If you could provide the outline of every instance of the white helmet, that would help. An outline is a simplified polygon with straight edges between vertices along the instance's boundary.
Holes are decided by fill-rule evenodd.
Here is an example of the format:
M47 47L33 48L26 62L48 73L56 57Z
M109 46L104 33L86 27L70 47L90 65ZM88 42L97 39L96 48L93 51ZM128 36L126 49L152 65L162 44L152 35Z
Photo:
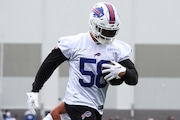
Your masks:
M107 44L112 43L120 28L120 18L114 6L110 3L105 2L101 2L94 5L90 14L89 25L90 30L95 38L98 42L99 43L103 44Z

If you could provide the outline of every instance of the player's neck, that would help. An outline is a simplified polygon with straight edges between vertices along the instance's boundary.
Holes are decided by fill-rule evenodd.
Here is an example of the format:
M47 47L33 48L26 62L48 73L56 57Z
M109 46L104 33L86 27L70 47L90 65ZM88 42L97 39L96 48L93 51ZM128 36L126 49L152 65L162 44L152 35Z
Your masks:
M95 43L100 44L95 38L92 33L93 32L89 32L92 39Z

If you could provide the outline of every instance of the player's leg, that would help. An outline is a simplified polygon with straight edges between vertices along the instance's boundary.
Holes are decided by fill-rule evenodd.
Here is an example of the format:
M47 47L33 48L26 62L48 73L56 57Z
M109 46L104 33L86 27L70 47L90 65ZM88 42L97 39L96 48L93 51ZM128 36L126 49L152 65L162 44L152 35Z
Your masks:
M59 116L61 116L61 120L71 120L71 119L67 113L64 113Z
M52 116L50 115L52 114L48 114L42 119L45 120L53 120Z
M66 113L64 102L60 102L62 103L58 104L55 108L50 111L51 117L52 115L53 120L61 120L60 115L61 114Z
M61 114L59 115L60 119L61 120L71 120L68 114L66 113ZM54 119L53 119L50 113L44 117L43 120L56 120Z

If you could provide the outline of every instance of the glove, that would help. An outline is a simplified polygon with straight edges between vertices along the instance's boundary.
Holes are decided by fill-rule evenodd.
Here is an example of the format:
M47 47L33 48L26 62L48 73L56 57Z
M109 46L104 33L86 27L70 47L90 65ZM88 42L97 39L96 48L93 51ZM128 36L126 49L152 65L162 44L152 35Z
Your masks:
M120 64L114 61L111 61L112 64L105 63L101 65L103 66L101 67L106 68L102 70L102 74L106 74L108 75L104 76L104 79L108 82L113 79L116 78L116 79L120 79L119 73L120 75L121 72L125 72L126 70L126 68Z
M39 106L38 101L38 92L28 92L30 93L26 93L28 97L28 98L27 102L29 111L33 113L34 114L36 114L34 107L38 107Z

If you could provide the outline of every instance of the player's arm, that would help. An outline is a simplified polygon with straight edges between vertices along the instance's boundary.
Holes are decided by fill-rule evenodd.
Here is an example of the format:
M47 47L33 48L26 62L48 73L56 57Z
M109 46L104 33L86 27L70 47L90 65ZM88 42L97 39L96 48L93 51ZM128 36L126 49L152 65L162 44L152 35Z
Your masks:
M138 82L138 73L136 69L134 64L133 63L130 59L127 59L118 63L120 64L126 68L126 70L123 76L121 76L121 80L125 81L126 84L131 85L136 85Z
M41 65L36 75L35 80L33 83L32 93L33 92L39 92L39 91L42 87L44 84L52 74L57 67L62 63L68 59L63 55L63 54L59 48L56 48L51 51L51 52L46 58Z
M120 83L120 80L122 84L123 80L126 84L131 85L136 85L138 82L138 73L134 65L131 61L130 59L125 59L127 60L124 60L118 63L119 62L111 61L111 64L106 63L102 64L102 67L107 69L103 69L102 71L103 75L105 73L108 75L104 76L104 79L108 82L114 79L119 80Z
M35 80L32 85L32 89L30 93L29 91L27 94L28 98L27 102L28 104L28 109L33 113L35 113L34 106L38 107L38 94L39 90L43 87L44 84L52 74L57 67L63 62L68 59L63 55L63 54L59 48L56 48L52 50L43 62L40 67L36 75Z

